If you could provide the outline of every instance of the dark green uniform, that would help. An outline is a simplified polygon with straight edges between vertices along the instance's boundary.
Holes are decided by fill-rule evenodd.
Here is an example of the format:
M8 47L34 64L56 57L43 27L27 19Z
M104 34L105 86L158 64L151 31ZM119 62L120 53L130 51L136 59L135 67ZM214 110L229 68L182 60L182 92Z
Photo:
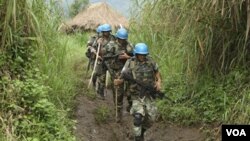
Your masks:
M100 49L99 55L102 59L102 60L100 59L99 58L97 63L95 75L96 75L98 79L98 83L96 84L98 84L96 90L97 88L97 93L102 97L104 98L104 95L105 81L107 68L104 63L104 58L102 57L104 57L106 53L106 49L107 45L110 41L115 41L115 37L112 35L110 35L108 39L106 39L102 37L99 38L94 45L94 46L97 51L98 45L99 42L101 44Z
M155 120L157 112L157 109L155 105L154 100L151 93L140 85L133 81L130 85L128 90L131 95L132 101L132 107L130 111L130 114L134 116L134 125L133 129L136 140L137 140L141 141L143 137L143 134L146 129L150 127L151 123ZM133 79L141 82L144 84L150 85L154 86L156 80L155 75L158 71L158 65L148 56L146 56L146 60L145 62L141 62L135 57L133 57L127 61L123 69L122 70L122 75L121 73L122 78L126 79L125 75L130 75ZM132 81L130 80L128 79L128 81Z
M104 57L105 59L105 64L107 67L111 76L111 83L113 94L113 98L115 105L116 103L116 91L117 93L117 103L118 117L118 121L120 121L122 115L123 97L125 92L124 88L124 84L120 86L116 86L116 88L113 83L114 79L120 76L121 71L123 67L127 60L128 59L120 59L119 56L123 55L125 52L129 57L133 56L133 46L128 42L121 44L117 41L112 41L107 45L106 52L106 53Z

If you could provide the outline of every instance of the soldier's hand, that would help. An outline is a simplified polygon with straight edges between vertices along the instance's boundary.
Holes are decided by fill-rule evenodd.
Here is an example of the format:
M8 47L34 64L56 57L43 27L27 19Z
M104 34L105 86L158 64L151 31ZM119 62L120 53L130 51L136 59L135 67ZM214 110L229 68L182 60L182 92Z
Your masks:
M97 41L98 44L102 45L103 41L103 38L99 38Z
M93 47L92 49L91 47L90 52L96 54L96 51Z
M117 85L115 86L120 85L123 83L123 79L114 79L114 85Z
M102 61L104 59L100 56L98 56L98 59Z
M128 59L130 56L126 53L121 53L123 54L119 55L118 59Z
M161 83L158 81L156 81L155 84L156 91L160 91L161 89Z

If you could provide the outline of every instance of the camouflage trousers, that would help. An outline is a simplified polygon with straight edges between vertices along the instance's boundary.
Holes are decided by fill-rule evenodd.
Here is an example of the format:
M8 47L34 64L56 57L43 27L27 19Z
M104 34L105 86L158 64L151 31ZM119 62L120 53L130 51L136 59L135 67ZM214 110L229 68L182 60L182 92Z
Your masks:
M140 114L143 116L142 123L140 126L133 126L133 130L134 136L140 136L144 133L141 133L151 127L156 118L157 114L157 108L154 101L147 97L143 98L145 99L136 98L138 99L132 101L132 107L130 111L130 113L131 115Z
M120 86L115 86L114 83L114 78L116 78L120 72L119 70L110 70L112 71L111 74L112 75L111 78L111 87L113 95L113 99L115 107L115 110L117 107L118 117L119 119L117 120L121 120L122 115L123 103L123 99L125 91L124 88L124 84L118 85Z
M102 97L104 97L105 80L106 78L106 70L107 70L105 66L104 66L102 62L99 61L97 64L96 68L95 75L97 78L97 85L96 89L97 93L98 94Z

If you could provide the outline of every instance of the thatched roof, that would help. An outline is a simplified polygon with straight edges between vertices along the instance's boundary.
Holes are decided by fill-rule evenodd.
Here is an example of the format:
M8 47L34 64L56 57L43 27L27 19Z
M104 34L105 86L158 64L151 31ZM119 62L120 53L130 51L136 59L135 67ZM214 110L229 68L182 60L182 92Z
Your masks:
M95 30L98 25L106 23L110 24L113 28L115 28L119 27L120 24L125 27L128 27L128 20L123 16L116 11L117 10L112 9L109 5L104 2L97 2L99 3L90 4L86 9L82 11L78 14L71 20L65 23L67 25L74 28L75 29L76 28L84 30Z

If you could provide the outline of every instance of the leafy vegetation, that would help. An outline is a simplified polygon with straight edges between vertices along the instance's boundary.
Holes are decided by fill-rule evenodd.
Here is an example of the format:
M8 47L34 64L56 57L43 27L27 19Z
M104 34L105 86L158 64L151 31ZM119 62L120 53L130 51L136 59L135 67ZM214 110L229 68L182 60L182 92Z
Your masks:
M77 36L75 40L70 37L65 37L57 32L57 28L60 22L60 8L54 1L26 0L19 1L11 0L10 1L0 0L0 13L1 17L0 24L0 38L1 42L0 53L0 125L0 140L12 140L76 140L72 133L72 129L74 126L74 121L69 118L69 114L72 104L72 100L75 94L75 88L78 81L73 72L73 62L80 57L82 57L81 52L83 52ZM81 37L81 41L88 39Z
M248 1L241 0L235 1L213 0L215 1L205 0L200 1L194 0L187 1L179 0L163 0L153 1L135 0L134 3L141 13L133 14L134 16L131 21L130 39L134 42L145 42L149 45L150 51L150 55L159 63L164 85L164 90L172 102L168 100L163 100L158 103L159 108L164 120L169 120L181 124L207 124L216 122L225 123L248 124L250 122L246 115L249 115L249 108L246 106L249 101L250 91L250 79L249 75L250 59L248 54L250 53L249 46L249 23Z
M131 21L130 39L133 43L146 42L150 48L150 54L159 63L164 85L164 90L169 99L159 100L158 105L163 120L183 124L195 124L228 123L245 124L250 123L249 119L250 109L247 105L250 101L249 46L249 5L248 1L243 0L233 1L217 0L209 1L185 0L161 0L155 1L133 0L140 8L141 13L134 14ZM75 124L69 117L71 107L77 84L80 81L73 72L75 67L73 62L80 59L83 55L82 43L87 41L87 35L79 35L65 36L58 33L57 28L61 19L60 8L54 1L28 0L0 0L0 88L0 140L76 140L71 131ZM95 118L98 123L107 122L109 109L103 106L96 109ZM88 97L95 98L94 93L89 93Z
M97 107L94 112L94 116L97 123L99 124L103 123L107 123L109 116L110 118L109 112L110 114L110 110L107 106L103 105L100 105L102 106Z

